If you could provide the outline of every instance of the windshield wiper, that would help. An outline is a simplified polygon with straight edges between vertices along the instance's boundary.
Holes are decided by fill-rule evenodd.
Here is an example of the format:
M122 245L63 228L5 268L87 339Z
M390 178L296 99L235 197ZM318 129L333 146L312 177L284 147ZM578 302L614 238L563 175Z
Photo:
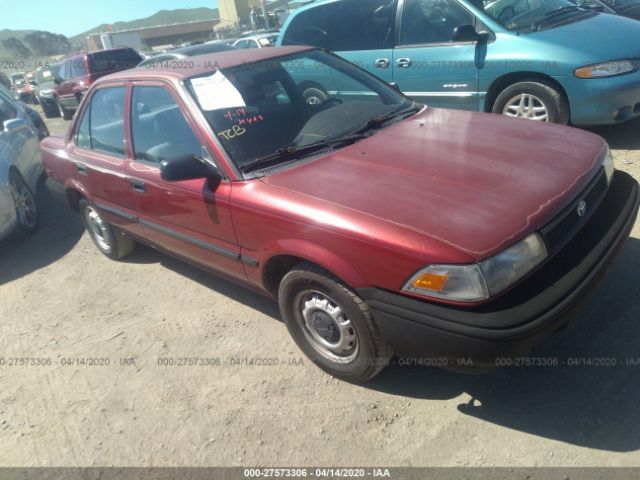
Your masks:
M567 13L576 12L583 12L588 11L584 8L576 5L568 5L550 11L545 13L545 18L533 23L532 30L538 29L541 25L557 19L557 17L560 17Z
M412 101L412 104L408 107L397 110L392 111L369 120L361 127L352 132L352 134L360 134L365 132L385 123L390 120L400 116L404 115L418 111L421 107L416 103Z
M283 161L298 156L303 153L321 149L325 147L334 146L338 144L352 142L369 136L361 133L352 133L352 134L325 140L301 146L291 145L280 148L274 152L265 156L253 160L239 167L243 174L259 167L266 166L278 161Z

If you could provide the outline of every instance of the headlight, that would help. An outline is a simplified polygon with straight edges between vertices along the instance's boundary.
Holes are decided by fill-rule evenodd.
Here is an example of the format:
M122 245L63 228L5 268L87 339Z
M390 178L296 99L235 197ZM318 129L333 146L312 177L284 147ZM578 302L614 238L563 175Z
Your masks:
M489 299L501 292L521 279L544 261L548 255L544 242L538 233L533 233L523 240L500 253L477 264L465 265L434 265L426 267L415 274L404 286L402 290L430 297L465 302L475 302Z
M612 156L610 151L609 146L607 146L605 154L603 161L603 164L608 184L610 184L614 173L614 164Z
M621 60L619 61L614 61L590 65L578 68L574 72L577 77L585 79L606 77L619 75L632 72L638 70L639 64L638 60Z

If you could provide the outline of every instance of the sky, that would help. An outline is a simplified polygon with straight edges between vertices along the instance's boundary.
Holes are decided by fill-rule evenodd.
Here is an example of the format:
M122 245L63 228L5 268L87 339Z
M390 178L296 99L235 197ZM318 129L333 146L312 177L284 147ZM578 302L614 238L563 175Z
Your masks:
M20 0L16 1L6 0L1 0L3 9L0 14L0 30L8 29L13 30L44 30L63 34L70 37L86 31L103 23L114 23L118 21L129 21L149 16L160 10L168 9L206 7L217 8L217 0Z

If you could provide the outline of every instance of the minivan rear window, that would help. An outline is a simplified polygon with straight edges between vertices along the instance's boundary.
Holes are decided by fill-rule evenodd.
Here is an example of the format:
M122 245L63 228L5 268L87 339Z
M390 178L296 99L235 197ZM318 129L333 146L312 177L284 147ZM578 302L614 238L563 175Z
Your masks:
M133 68L143 60L138 53L131 49L124 49L122 50L102 51L89 54L88 59L91 73L98 73L110 71L119 71Z

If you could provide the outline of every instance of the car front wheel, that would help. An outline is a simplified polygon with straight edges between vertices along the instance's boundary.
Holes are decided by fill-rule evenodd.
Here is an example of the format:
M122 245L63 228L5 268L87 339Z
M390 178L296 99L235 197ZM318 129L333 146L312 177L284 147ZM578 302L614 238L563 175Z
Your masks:
M85 200L81 200L79 206L83 222L87 231L98 248L102 253L111 259L116 260L120 259L131 253L135 246L135 241L121 232L116 232L95 207Z
M563 95L554 87L542 81L524 81L513 84L502 91L497 97L492 109L493 113L499 113L511 117L522 118L537 121L567 124L569 120L569 107Z
M370 310L366 303L339 280L321 268L310 263L303 263L284 276L279 289L278 297L280 309L283 319L292 337L301 350L318 366L329 374L348 381L361 382L371 379L376 375L388 364L393 352L379 333Z

